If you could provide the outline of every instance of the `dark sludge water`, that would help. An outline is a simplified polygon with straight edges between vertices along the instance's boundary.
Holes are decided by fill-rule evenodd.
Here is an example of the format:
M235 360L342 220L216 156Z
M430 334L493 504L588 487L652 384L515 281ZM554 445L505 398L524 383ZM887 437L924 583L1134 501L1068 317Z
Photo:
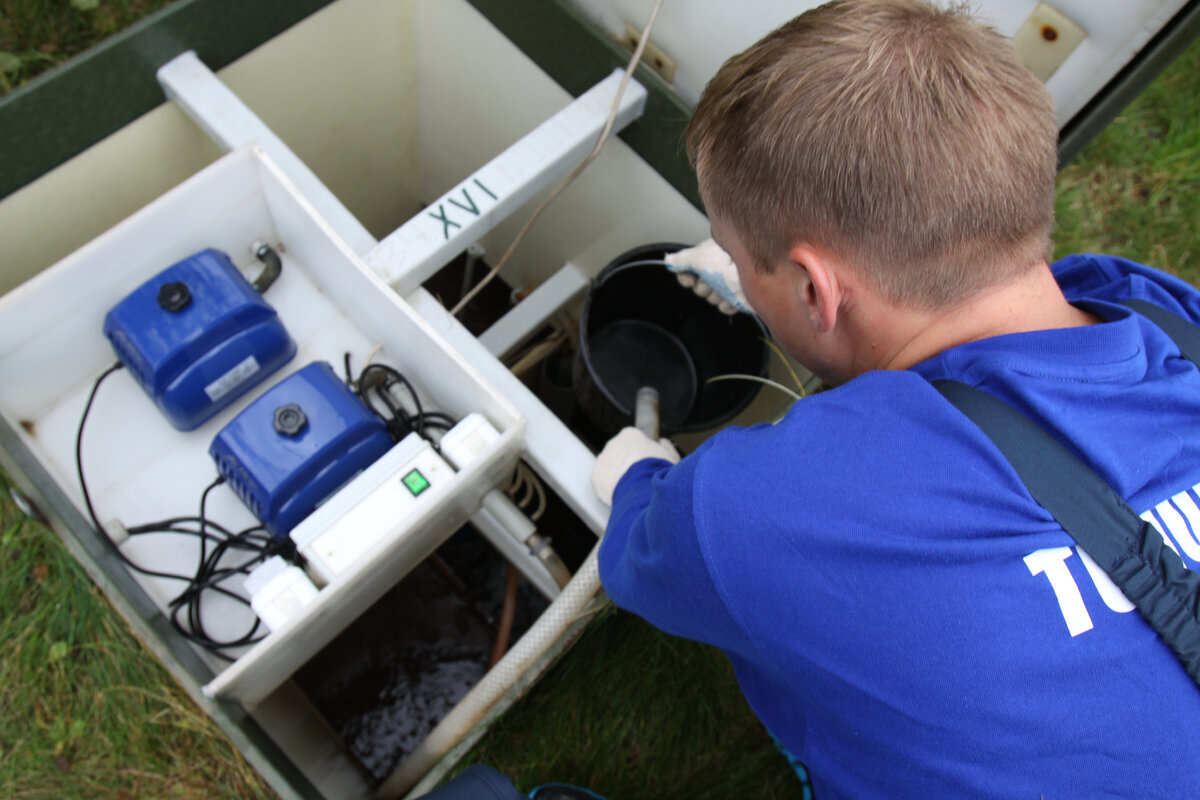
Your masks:
M502 609L506 561L468 525L437 550L438 559L421 563L296 674L295 680L372 782L380 783L486 673ZM510 643L515 642L547 606L547 601L522 577L519 582L517 606Z

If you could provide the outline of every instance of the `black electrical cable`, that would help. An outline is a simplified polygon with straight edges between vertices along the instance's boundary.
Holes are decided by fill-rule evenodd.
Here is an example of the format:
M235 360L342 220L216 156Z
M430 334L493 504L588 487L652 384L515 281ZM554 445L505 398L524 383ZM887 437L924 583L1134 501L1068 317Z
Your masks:
M224 477L218 476L209 486L205 488L201 495L199 510L199 519L200 523L199 532L199 556L196 577L198 581L206 558L206 552L207 544L205 535L207 522L205 509L209 493L218 486L225 482Z
M82 441L85 424L101 383L110 375L123 367L122 362L117 362L106 369L95 381L85 404L78 427L75 445L75 452L77 472L84 501L89 517L96 531L116 556L130 568L149 576L175 580L188 581L189 577L144 568L129 559L112 540L98 520L86 483L82 461Z
M123 368L123 364L119 360L106 369L95 381L85 404L78 427L75 445L75 456L78 476L86 508L90 518L97 531L104 533L104 529L99 522L96 514L84 479L81 453L83 429L101 383L111 374ZM103 537L108 540L107 536Z
M186 516L170 518L153 523L139 525L127 528L126 532L131 535L150 532L160 532L172 527L181 525L187 522L199 523L199 517ZM230 531L212 520L207 520L207 526L223 536L231 535ZM188 529L178 531L199 534L199 529L193 530ZM208 538L213 539L218 538L210 534L205 534Z
M455 426L458 422L448 415L441 412L425 412L423 419L425 427L432 427L446 431L448 431Z
M223 658L228 658L220 649L249 645L265 637L255 636L262 624L256 617L249 631L240 636L226 640L215 640L205 629L202 614L202 604L205 592L210 590L220 592L244 604L249 604L244 598L231 592L218 584L237 574L247 574L252 567L268 557L268 548L258 544L249 544L249 538L262 529L259 525L219 541L199 566L195 577L188 587L170 602L172 624L181 635L193 642L209 649ZM230 548L255 552L254 557L232 566L219 567L221 561ZM186 628L179 618L180 612L186 610Z
M397 441L409 432L414 431L428 440L427 427L447 431L457 423L452 417L440 412L425 410L413 385L405 376L393 367L382 364L368 364L361 372L356 383L348 382L369 409L387 424L389 432ZM415 409L410 415L391 393L391 388L398 384L403 387L408 394ZM386 412L382 412L373 399L378 398L386 408ZM348 353L344 362L348 376L350 373L350 363Z
M225 481L219 477L202 492L198 516L181 516L130 527L125 531L131 536L171 533L196 536L199 540L200 552L195 574L191 576L150 569L134 562L116 545L100 522L90 495L83 468L82 451L83 433L100 386L109 375L123 367L120 361L105 369L93 384L81 415L75 442L76 469L87 514L97 533L114 554L129 568L141 574L185 583L187 587L169 603L171 625L182 637L209 650L222 659L234 660L221 650L255 643L265 637L255 636L262 624L257 618L248 632L239 637L225 641L213 639L205 629L200 611L204 592L214 591L249 607L249 602L245 597L219 584L235 575L248 573L251 567L277 553L296 563L297 555L290 543L272 539L260 524L236 533L207 518L205 507L209 493ZM254 554L251 558L233 566L221 567L220 562L229 551L242 551ZM182 611L188 612L186 626L179 618Z
M236 575L248 574L251 568L266 559L272 550L271 539L260 525L226 536L214 536L206 532L210 524L205 518L203 500L201 506L200 528L196 530L175 526L170 529L150 532L189 533L200 537L202 550L196 572L182 591L169 602L171 624L177 632L186 639L211 651L223 659L232 660L222 649L254 644L265 637L255 635L262 625L256 617L246 634L220 641L210 635L204 626L202 609L205 593L211 591L221 594L243 605L249 606L247 598L219 584ZM221 567L221 561L230 551L242 551L252 554L250 558L229 566ZM206 493L221 484L215 482L206 489ZM208 551L205 543L212 540L213 550ZM185 612L186 623L179 617Z
M388 410L390 416L394 418L398 417L407 423L411 418L405 410L399 406L388 390L389 386L386 383L382 385L376 384L369 387L375 390L376 395L381 399Z
M397 370L389 366L381 364L368 364L361 372L358 381L360 396L372 411L387 421L398 420L403 426L392 433L396 439L401 438L400 434L406 430L414 430L424 437L424 411L417 392L409 380ZM416 413L410 415L401 407L390 394L391 387L398 383L404 388L410 396ZM376 394L388 408L390 416L381 415L369 400L368 389L374 389ZM371 380L378 373L382 373L383 378L376 382Z
M187 607L188 635L202 637L206 646L212 649L248 643L260 625L257 619L249 632L243 636L227 642L218 642L210 637L204 629L201 612L201 606L204 590L213 589L225 593L244 603L249 604L239 596L230 593L217 585L234 574L248 572L247 566L260 562L264 558L261 548L255 547L242 548L259 553L256 557L234 568L218 569L218 565L233 541L240 539L240 535L221 540L216 544L210 557L207 551L205 532L207 522L206 505L209 492L225 482L223 477L218 477L204 491L201 496L199 514L200 526L199 533L200 551L196 574L192 583L171 602L172 607L183 605ZM173 620L177 620L177 614L173 614Z

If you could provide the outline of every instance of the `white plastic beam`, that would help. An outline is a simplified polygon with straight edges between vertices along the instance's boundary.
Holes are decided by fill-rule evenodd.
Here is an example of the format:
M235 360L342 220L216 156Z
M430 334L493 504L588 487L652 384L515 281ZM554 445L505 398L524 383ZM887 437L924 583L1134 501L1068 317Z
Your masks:
M512 352L541 327L563 306L587 288L589 280L577 267L569 263L559 270L479 336L479 340L489 352L498 358L503 358Z
M607 122L623 72L617 70L493 159L384 239L366 257L367 265L405 297L516 209L566 173L590 152ZM623 93L613 128L614 134L642 114L647 96L646 89L632 79Z
M421 288L407 298L416 312L422 317L527 419L525 450L526 459L542 478L597 535L603 532L611 509L598 500L591 488L590 478L596 457L555 414L549 410L533 392L498 360L427 291ZM554 530L545 532L554 537Z
M421 288L406 296L413 308L527 418L525 457L538 474L597 535L604 530L610 510L593 495L589 478L595 461L594 454L513 374L425 289ZM360 257L373 249L377 241L300 159L192 53L184 53L159 69L158 77L170 97L222 148L230 151L253 141L275 162L328 223ZM644 95L644 90L632 82L626 91Z

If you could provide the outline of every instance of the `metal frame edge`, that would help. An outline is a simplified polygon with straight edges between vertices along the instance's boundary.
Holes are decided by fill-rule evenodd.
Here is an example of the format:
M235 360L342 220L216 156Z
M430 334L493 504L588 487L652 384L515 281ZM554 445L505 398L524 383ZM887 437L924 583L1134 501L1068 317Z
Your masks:
M1119 73L1061 129L1059 140L1059 170L1072 160L1148 86L1181 53L1195 40L1200 37L1200 0L1191 0L1149 41Z

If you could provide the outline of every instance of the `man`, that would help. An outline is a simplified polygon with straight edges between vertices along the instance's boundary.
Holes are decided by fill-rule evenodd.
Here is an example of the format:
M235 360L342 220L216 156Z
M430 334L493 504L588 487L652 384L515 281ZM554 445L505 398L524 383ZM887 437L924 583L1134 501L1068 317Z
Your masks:
M714 644L728 653L747 700L774 736L810 769L816 797L1200 797L1200 693L1174 655L1095 563L1033 498L994 444L931 386L950 378L976 386L1019 409L1072 449L1155 527L1193 570L1200 557L1200 372L1159 328L1115 301L1141 297L1193 321L1200 320L1200 293L1182 282L1138 264L1100 256L1072 257L1048 267L1058 132L1048 95L1003 37L957 9L939 10L917 0L844 0L807 12L726 63L706 88L689 125L688 144L717 243L731 256L746 299L785 350L835 388L797 403L779 424L726 429L684 459L629 428L599 456L593 483L614 508L599 556L602 582L614 601L670 633Z

